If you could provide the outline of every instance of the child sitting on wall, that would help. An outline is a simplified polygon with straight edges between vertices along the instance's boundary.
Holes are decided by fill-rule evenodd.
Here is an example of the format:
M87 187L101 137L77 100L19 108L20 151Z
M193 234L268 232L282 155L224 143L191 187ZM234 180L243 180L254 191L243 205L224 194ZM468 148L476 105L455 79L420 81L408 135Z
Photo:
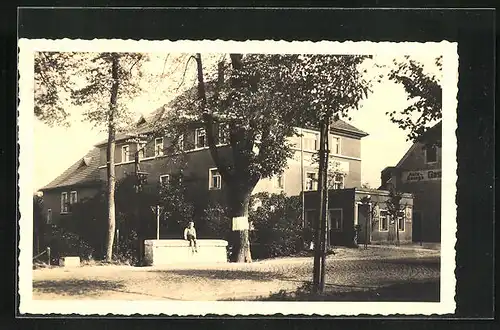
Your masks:
M189 222L188 227L187 226L184 230L184 239L189 241L189 246L192 247L193 251L193 252L197 252L196 232L196 230L194 226L194 222Z

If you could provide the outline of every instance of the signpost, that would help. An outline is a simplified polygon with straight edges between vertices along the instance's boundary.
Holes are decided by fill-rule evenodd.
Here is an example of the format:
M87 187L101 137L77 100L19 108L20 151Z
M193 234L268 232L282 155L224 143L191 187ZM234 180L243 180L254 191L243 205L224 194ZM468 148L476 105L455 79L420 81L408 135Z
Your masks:
M151 206L151 208L152 212L156 214L156 240L159 240L159 235L160 225L159 221L160 219L160 215L163 211L163 207L159 205L155 205L157 206Z

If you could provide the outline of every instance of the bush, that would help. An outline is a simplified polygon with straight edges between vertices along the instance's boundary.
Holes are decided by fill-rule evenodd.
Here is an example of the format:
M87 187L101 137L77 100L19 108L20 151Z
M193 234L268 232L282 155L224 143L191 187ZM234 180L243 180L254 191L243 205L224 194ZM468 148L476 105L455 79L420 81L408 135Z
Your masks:
M277 194L259 193L252 197L251 207L258 201L260 205L257 207L252 207L249 213L249 220L254 225L254 230L251 234L252 253L255 258L264 258L293 255L302 250L304 246L302 223L301 218L301 205L300 200L297 196L288 197L284 194Z
M229 240L232 230L231 229L231 219L228 214L229 214L229 209L217 203L209 205L204 211L203 215L200 220L204 225L204 229L202 233L203 236L208 238L221 239Z
M52 227L51 230L46 233L45 239L51 250L51 264L57 264L60 257L71 256L79 256L83 260L88 260L92 258L95 251L86 241L79 236L60 227Z

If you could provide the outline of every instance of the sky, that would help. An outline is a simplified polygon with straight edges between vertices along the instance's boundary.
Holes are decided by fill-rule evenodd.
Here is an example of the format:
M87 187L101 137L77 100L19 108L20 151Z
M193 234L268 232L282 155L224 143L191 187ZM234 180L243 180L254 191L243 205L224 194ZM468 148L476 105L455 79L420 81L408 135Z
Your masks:
M385 112L398 111L403 109L409 104L406 93L401 85L385 80L372 86L372 91L366 99L362 101L358 109L351 110L349 114L352 120L346 121L369 134L361 142L362 174L362 182L376 189L380 184L380 172L387 166L393 166L399 161L410 147L412 143L406 140L406 132L402 131L397 125L391 122ZM85 155L97 143L107 138L106 133L86 122L82 121L81 109L72 109L70 127L51 127L35 119L34 132L34 191L40 189ZM144 66L144 70L151 73L148 80L144 82L145 92L139 97L130 102L130 108L136 116L149 113L171 100L178 92L179 85L182 80L184 86L193 86L195 79L195 66L193 60L189 65L183 80L183 76L186 58L171 55L167 58L162 54L150 54L150 61ZM377 74L381 71L373 67L373 63L367 62L369 74ZM432 58L423 58L419 60L432 70ZM390 63L392 58L375 58L371 60L380 63ZM207 64L217 56L209 56ZM162 73L158 79L158 73Z

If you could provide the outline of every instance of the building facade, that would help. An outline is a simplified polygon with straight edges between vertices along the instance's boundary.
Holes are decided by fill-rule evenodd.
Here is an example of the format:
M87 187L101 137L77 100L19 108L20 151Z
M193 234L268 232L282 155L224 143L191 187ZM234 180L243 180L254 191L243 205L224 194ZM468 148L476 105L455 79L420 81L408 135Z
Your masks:
M414 230L413 241L418 242L440 242L441 232L441 178L442 162L440 140L441 142L441 122L433 127L424 135L420 141L413 144L396 166L385 168L381 174L381 188L385 189L392 184L398 191L411 193L414 197L413 221L414 225Z
M185 183L187 197L195 206L195 217L200 216L210 202L225 202L225 185L211 157L204 129L198 125L193 125L177 143L176 148L180 148L183 152L175 156L171 155L172 142L162 137L153 137L148 140L139 141L133 137L151 131L152 127L161 117L166 108L162 107L146 118L142 117L138 122L133 134L121 134L116 136L115 159L116 180L120 181L128 175L135 174L136 168L135 155L139 160L139 171L147 175L147 185L152 186L170 182L170 178L177 175L182 171L182 177ZM45 211L50 222L55 223L62 221L71 214L71 204L96 195L106 182L106 151L107 141L102 141L91 151L57 178L43 188ZM317 165L313 158L319 147L319 131L297 128L297 136L290 138L293 149L293 156L288 160L287 165L282 174L271 178L260 179L253 192L284 193L290 196L299 194L303 191L312 191L317 189ZM334 186L339 189L361 186L361 139L368 134L340 120L332 123L329 138L331 165L336 173L333 177ZM223 130L219 126L216 131L219 142L219 153L223 156L231 151Z
M329 190L328 197L327 217L328 225L328 238L331 246L350 246L354 244L355 228L359 224L359 231L357 235L357 244L389 244L396 243L399 235L399 242L403 244L412 242L413 226L412 222L413 196L407 193L401 195L401 203L402 209L396 220L391 217L387 204L390 199L389 191L372 189L352 188L351 189ZM305 192L305 226L312 229L318 216L318 191Z

